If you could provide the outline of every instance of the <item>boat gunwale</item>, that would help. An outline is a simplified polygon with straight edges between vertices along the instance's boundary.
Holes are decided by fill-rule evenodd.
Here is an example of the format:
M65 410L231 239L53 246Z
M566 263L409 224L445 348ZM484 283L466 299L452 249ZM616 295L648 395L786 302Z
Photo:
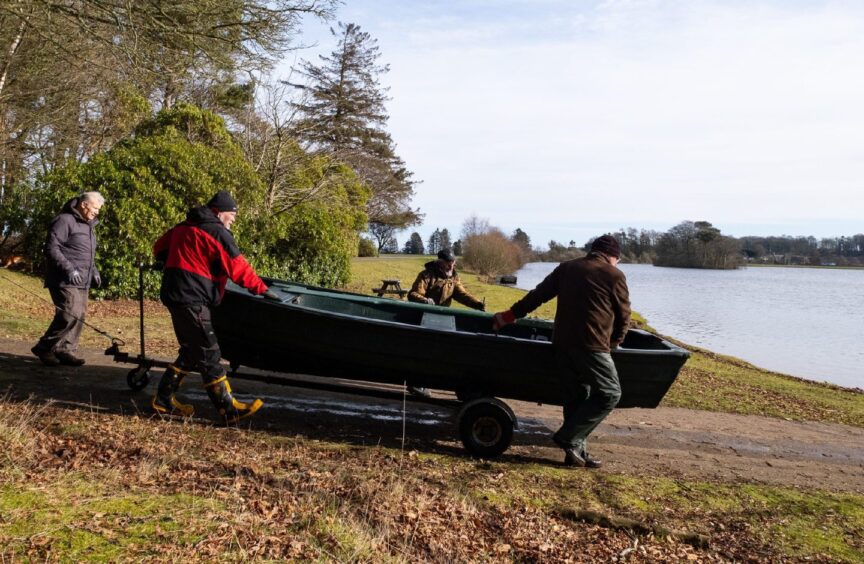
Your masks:
M443 329L407 323L332 311L307 305L285 301L268 301L268 305L279 306L324 318L330 317L356 323L404 329L437 335L447 335L493 342L511 342L528 344L530 346L553 346L551 341L530 339L498 334L481 333L469 331ZM287 289L278 288L280 292L286 293L318 295L326 297L333 294L340 294L360 298L361 302L419 309L440 315L459 315L491 319L492 314L467 310L451 310L446 313L440 313L441 306L422 304L414 304L409 302L389 303L395 301L388 298L380 298L336 290L332 291L321 288L312 289L305 285L289 283L279 280L270 280L281 286L301 288L302 292L293 292ZM690 357L691 353L659 336L644 330L632 328L628 330L657 339L668 349L647 349L619 347L611 351L612 355L658 357L680 357L686 359ZM226 289L241 298L255 300L264 299L250 294L239 287ZM551 321L528 317L526 320L518 320L517 324L529 327L539 323L551 324Z

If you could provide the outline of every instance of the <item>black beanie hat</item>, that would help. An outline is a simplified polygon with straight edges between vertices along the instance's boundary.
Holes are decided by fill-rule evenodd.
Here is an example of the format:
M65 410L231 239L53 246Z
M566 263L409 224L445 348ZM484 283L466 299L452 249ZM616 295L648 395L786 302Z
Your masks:
M444 261L453 262L457 259L451 250L452 249L447 248L440 250L437 254L438 258Z
M226 191L219 191L214 195L206 205L209 208L222 212L237 212L237 204L233 197Z
M620 247L618 241L611 235L607 234L597 238L591 243L591 251L597 251L605 254L611 257L620 258Z

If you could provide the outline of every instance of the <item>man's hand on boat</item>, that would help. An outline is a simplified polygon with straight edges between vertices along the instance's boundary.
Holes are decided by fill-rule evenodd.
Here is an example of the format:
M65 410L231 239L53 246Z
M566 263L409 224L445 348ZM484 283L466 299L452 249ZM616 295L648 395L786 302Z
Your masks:
M279 294L272 289L268 288L266 291L261 294L265 299L275 300L281 302L282 298Z
M493 330L497 331L507 325L514 323L517 319L510 309L506 311L495 313L493 317Z
M426 303L430 305L436 305L434 300L431 298L426 298Z

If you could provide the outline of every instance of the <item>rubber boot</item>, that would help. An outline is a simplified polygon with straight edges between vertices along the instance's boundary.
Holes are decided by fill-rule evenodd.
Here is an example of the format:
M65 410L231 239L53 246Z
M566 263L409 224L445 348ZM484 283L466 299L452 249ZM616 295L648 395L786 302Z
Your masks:
M205 385L207 393L220 415L225 419L226 424L231 424L252 415L260 409L263 405L263 400L257 399L250 403L243 403L234 398L231 388L226 375L224 375Z
M194 406L182 403L176 399L175 394L179 388L182 381L188 373L179 369L173 365L169 365L162 377L159 383L156 394L153 398L151 404L154 411L163 414L176 414L186 417L194 415Z

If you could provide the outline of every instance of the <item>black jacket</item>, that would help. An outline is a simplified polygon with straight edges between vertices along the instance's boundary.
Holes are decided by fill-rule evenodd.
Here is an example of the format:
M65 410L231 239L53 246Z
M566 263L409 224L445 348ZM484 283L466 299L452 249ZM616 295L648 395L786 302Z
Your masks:
M47 261L45 281L45 287L68 287L89 288L96 274L95 257L97 244L94 228L99 219L86 222L76 208L80 199L76 197L67 202L60 213L50 222L45 251ZM69 279L74 270L79 270L83 278L82 284L75 286Z

